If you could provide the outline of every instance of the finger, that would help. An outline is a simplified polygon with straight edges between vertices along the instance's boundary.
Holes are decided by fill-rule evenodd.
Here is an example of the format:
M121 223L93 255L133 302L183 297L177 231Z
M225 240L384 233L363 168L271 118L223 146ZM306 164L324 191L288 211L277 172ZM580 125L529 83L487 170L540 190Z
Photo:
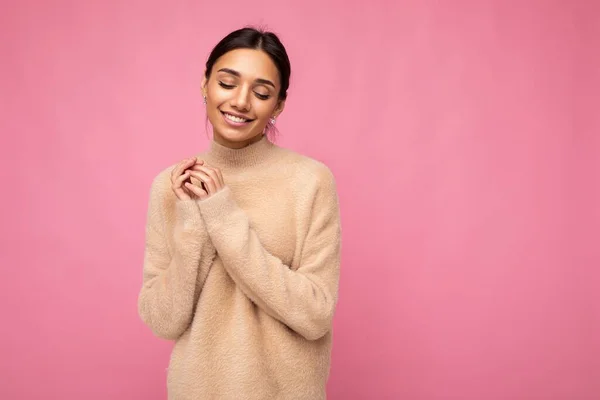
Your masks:
M192 176L191 178L186 181L198 187L208 193L208 189L205 183L201 180L196 177ZM185 181L184 184L185 186Z
M171 176L172 180L177 179L177 177L181 175L184 171L185 170L196 163L197 159L195 157L191 158L185 159L176 165L176 166L173 170Z
M215 182L214 181L210 176L205 173L201 171L191 171L191 175L200 181L203 186L203 188L208 194L212 194L216 192L217 191L217 187Z
M171 171L170 177L172 184L176 178L175 178L177 174L177 170L178 170L180 164L176 164Z
M185 187L189 190L195 195L201 199L203 199L208 196L208 193L204 190L196 185L192 184L193 183L185 182Z
M196 163L188 169L197 170L201 170L202 167L205 166L204 161L200 160L200 161Z
M195 157L191 158L190 158L183 161L181 167L180 174L195 164L197 160L196 159Z
M205 166L200 166L200 171L201 171L210 176L214 182L217 190L221 189L222 185L222 183L217 173L214 168L209 167Z
M174 186L177 188L181 188L184 182L190 178L190 171L186 171L174 180Z
M192 198L181 188L174 188L173 190L176 196L179 200L189 200Z
M183 172L184 165L190 160L188 159L186 159L181 161L173 168L172 173L172 178L175 179Z
M176 196L181 200L186 200L190 199L190 197L182 188L182 181L186 179L186 174L182 174L178 179L176 179L172 185L172 188Z
M208 193L211 194L216 193L217 189L216 183L214 181L211 177L202 171L188 170L192 176L203 182L205 185Z

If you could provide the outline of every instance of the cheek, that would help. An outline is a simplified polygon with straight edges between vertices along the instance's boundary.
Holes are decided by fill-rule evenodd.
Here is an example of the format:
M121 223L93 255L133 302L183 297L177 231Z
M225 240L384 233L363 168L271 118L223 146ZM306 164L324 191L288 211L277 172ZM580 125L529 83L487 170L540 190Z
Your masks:
M254 111L257 117L257 118L267 120L270 118L273 112L274 108L274 104L270 101L262 101L259 99L257 99L254 105Z
M228 92L220 88L212 88L214 89L208 91L208 95L211 100L212 103L217 106L224 102L228 99Z

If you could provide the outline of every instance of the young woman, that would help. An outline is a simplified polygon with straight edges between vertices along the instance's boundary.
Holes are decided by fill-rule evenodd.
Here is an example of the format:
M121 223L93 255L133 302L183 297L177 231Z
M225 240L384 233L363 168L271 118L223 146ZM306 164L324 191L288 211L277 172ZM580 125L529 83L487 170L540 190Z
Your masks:
M207 151L168 168L157 175L151 186L147 225L143 283L139 298L139 314L155 335L175 341L169 366L167 384L169 398L178 400L193 399L269 400L274 399L315 400L324 399L330 364L332 319L338 298L341 232L338 199L333 175L325 164L275 145L268 137L285 105L290 75L290 65L285 48L274 33L245 28L233 32L219 42L208 58L202 89L207 115L213 129L213 139Z

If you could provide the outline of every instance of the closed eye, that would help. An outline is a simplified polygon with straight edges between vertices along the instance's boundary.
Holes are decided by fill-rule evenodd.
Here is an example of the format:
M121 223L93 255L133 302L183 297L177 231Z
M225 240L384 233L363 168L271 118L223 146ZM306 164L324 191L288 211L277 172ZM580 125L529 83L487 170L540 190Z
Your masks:
M225 89L230 90L236 87L234 86L236 85L230 85L220 81L219 80L218 84ZM263 100L268 100L270 97L270 95L266 95L258 93L259 92L254 92L254 93L258 99Z
M236 86L234 85L229 85L224 83L220 81L219 80L219 85L224 88L227 89L232 89Z

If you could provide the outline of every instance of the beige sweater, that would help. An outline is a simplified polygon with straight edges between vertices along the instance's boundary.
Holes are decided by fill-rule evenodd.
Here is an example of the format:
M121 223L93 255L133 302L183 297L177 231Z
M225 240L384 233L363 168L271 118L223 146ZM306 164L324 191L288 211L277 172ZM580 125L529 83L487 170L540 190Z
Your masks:
M226 186L223 190L204 200L179 201L172 192L170 178L171 167L158 174L152 185L149 204L142 288L139 297L139 312L142 320L157 336L175 341L166 381L170 400L272 400L276 399L313 400L324 399L330 365L332 319L337 302L340 261L340 220L337 194L333 175L324 164L280 147L263 138L244 149L233 150L212 142L210 149L198 157L222 170Z

